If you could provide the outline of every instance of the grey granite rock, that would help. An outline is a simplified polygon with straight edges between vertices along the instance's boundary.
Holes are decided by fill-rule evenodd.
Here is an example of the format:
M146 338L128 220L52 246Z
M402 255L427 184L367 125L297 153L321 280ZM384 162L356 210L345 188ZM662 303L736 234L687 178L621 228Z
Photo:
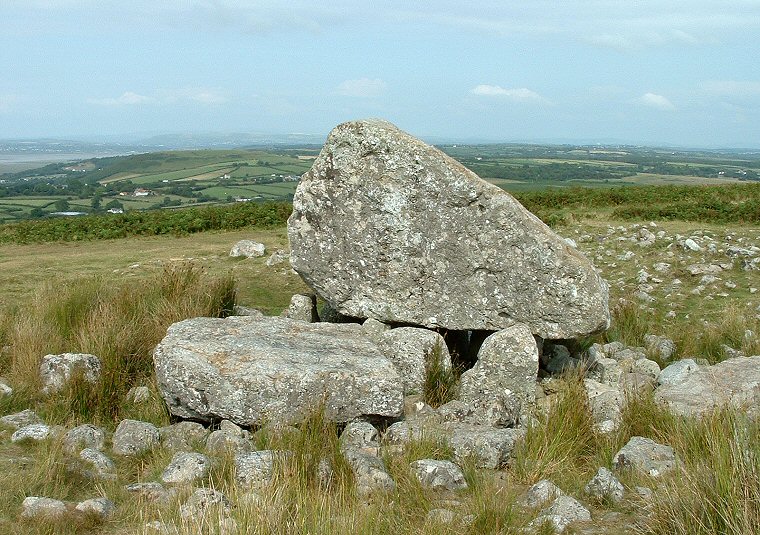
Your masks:
M463 473L460 467L450 461L430 459L422 459L411 462L410 465L412 472L423 487L436 490L442 490L453 491L466 489L468 486Z
M22 503L22 508L21 517L25 519L44 519L48 520L59 519L68 513L65 503L59 500L46 497L30 496L24 499Z
M624 496L624 487L611 471L604 467L600 467L596 475L588 482L584 488L585 493L599 500L608 500L614 503L620 502Z
M112 438L113 452L119 455L138 455L146 452L159 445L160 435L158 429L152 424L145 422L127 419L120 422L116 429Z
M39 424L31 424L18 429L11 435L11 442L15 443L25 441L40 442L46 440L52 436L52 428L45 424L37 423Z
M542 511L539 515L529 526L538 527L545 523L549 523L557 533L562 533L571 524L575 522L585 522L591 520L591 512L573 497L566 495L562 495L557 497L551 505L546 509Z
M292 296L287 312L287 317L293 320L302 321L309 323L317 322L319 319L317 308L316 297L313 295L296 294Z
M102 428L89 424L85 424L73 428L64 434L63 441L63 449L70 453L78 453L84 448L91 448L97 450L103 450L105 446L105 432Z
M499 330L520 322L544 338L571 338L606 329L609 323L607 286L588 261L503 190L484 181L450 157L381 120L368 120L340 124L331 132L319 156L298 184L288 225L292 265L302 278L339 312L349 316L390 322L463 330Z
M264 256L266 252L266 248L264 244L251 240L240 240L234 245L230 251L229 256L239 258L239 257L252 258Z
M623 448L617 452L613 459L613 466L616 470L629 469L643 473L652 477L658 477L676 469L676 458L673 449L669 446L660 444L650 439L634 435Z
M658 385L669 387L676 386L685 381L691 373L696 372L699 368L694 359L682 359L672 363L662 370L662 371L658 377Z
M42 391L46 395L59 391L75 376L79 374L86 382L95 383L99 379L101 371L101 363L99 357L89 354L66 353L55 355L47 355L42 358L39 369L40 378L43 386Z
M162 445L168 449L175 451L191 451L204 445L209 435L209 430L197 422L183 421L159 429L160 437Z
M564 494L553 482L547 479L543 479L532 485L520 499L520 504L529 508L536 508L542 506L546 503L554 500L558 497Z
M502 429L483 426L456 423L458 424L447 424L447 440L454 452L455 461L462 463L471 459L478 468L496 469L508 464L517 441L524 436L525 431L521 429Z
M237 454L234 459L235 471L235 481L240 485L248 487L264 487L268 485L272 482L275 472L276 464L285 462L291 453L286 451L268 450L262 450L253 452Z
M440 334L427 329L411 327L400 327L383 332L377 340L383 354L394 364L403 382L405 394L422 393L424 388L427 367L432 363L432 359L437 357L439 366L444 369L451 369L451 359L445 342Z
M75 510L88 515L93 516L101 520L105 520L113 514L116 509L116 505L110 500L104 497L100 497L81 501L75 506Z
M366 453L355 448L345 448L342 452L355 477L356 485L356 490L359 495L367 495L376 492L394 491L397 485L388 472L383 461L380 457Z
M25 409L25 410L15 413L3 416L0 420L0 424L16 429L32 424L43 423L42 421L36 413L30 409Z
M534 338L529 328L524 325L518 324L492 334L485 339L479 351L475 365L461 375L460 399L465 402L482 405L487 401L490 406L497 400L504 405L504 418L497 418L502 427L516 423L515 415L528 414L535 405L535 391L539 362L538 349Z
M301 422L322 401L327 418L342 423L366 415L399 417L403 409L403 384L393 364L382 355L375 344L367 340L362 327L356 324L307 323L281 318L254 319L235 316L224 319L199 318L182 321L171 326L166 336L154 351L154 362L160 391L171 412L177 416L199 420L228 419L243 425L271 423L284 424Z
M117 469L115 463L107 456L102 452L93 448L83 448L78 455L80 460L84 468L83 472L86 477L90 477L94 479L113 480L117 479Z
M379 447L379 434L377 429L370 423L362 421L354 421L347 424L340 436L341 448L350 447L361 449L371 448L375 449Z
M168 484L175 484L179 485L188 484L204 478L209 474L211 467L211 459L203 454L192 452L178 452L173 457L170 463L163 472L161 476L161 482Z
M228 514L232 508L229 500L222 492L208 488L200 488L195 490L187 500L179 507L180 517L188 521L196 520L205 516L209 510L216 509L222 515Z
M677 414L687 416L700 416L721 406L729 406L745 410L751 415L756 415L760 410L760 356L740 357L729 359L712 366L701 367L688 373L684 379L674 383L660 385L655 392L655 401Z

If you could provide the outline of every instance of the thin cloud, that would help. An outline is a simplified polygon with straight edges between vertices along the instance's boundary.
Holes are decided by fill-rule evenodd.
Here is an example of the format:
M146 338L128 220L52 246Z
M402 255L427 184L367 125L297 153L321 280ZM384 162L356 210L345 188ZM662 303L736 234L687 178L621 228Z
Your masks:
M121 96L114 98L88 99L88 103L103 106L124 106L139 105L153 102L155 99L147 96L138 94L130 91L126 91Z
M165 100L170 102L181 101L190 101L210 105L222 104L227 102L228 100L223 91L219 89L198 87L188 87L167 92L164 96Z
M506 88L496 85L481 84L471 89L470 93L474 95L486 97L498 97L520 102L546 102L546 99L536 92L527 88Z
M361 78L359 79L351 79L343 81L337 88L337 94L345 96L363 98L371 98L380 96L387 90L387 84L381 79L377 79Z
M0 113L7 113L13 110L21 99L18 95L12 94L0 94Z
M645 106L665 111L670 111L675 110L675 107L669 99L662 95L647 92L638 99L638 101Z
M746 81L724 80L715 80L705 82L701 85L702 89L709 93L722 96L745 96L760 95L760 81Z

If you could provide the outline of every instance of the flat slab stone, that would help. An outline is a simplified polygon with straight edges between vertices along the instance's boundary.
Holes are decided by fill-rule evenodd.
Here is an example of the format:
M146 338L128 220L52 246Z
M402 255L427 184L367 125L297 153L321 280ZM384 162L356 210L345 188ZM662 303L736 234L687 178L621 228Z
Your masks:
M227 419L241 425L301 422L323 399L327 417L338 422L346 422L361 416L399 417L403 412L403 383L392 363L382 355L375 344L368 340L359 324L308 323L282 318L259 319L242 316L234 316L225 319L197 318L174 323L154 351L154 362L160 391L172 414L183 418L206 421Z
M680 381L669 381L655 389L655 401L676 414L686 416L700 416L719 407L727 406L747 411L749 415L757 415L760 404L760 356L731 358L712 366L699 367L684 375Z
M608 288L591 263L505 191L485 181L453 159L383 120L368 120L343 123L333 129L311 169L302 178L295 193L292 214L288 222L292 266L311 287L342 315L388 322L462 330L500 330L521 322L543 338L574 338L606 329L609 324Z

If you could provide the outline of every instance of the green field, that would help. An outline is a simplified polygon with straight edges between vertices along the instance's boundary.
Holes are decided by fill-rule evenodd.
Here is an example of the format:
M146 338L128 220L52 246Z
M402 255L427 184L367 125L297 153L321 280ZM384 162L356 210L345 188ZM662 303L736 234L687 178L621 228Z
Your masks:
M242 149L174 151L101 158L47 165L41 168L0 175L0 221L9 222L46 216L56 211L56 201L66 200L71 210L93 213L104 212L109 208L136 210L228 203L241 199L257 201L291 201L299 177L311 166L318 150L311 148L284 148L278 150ZM760 155L711 151L671 151L663 149L620 147L601 148L595 147L528 145L448 145L440 148L490 182L514 194L577 188L614 188L622 186L660 185L694 185L752 183L759 179ZM135 196L134 191L139 188L150 190L151 196Z

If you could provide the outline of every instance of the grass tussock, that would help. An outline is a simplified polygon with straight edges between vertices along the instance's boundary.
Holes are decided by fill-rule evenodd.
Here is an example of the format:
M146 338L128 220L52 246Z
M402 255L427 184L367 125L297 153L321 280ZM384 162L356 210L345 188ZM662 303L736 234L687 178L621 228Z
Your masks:
M684 328L678 338L678 345L681 349L681 354L685 356L693 356L706 359L711 363L717 363L727 358L725 346L739 351L748 356L760 354L760 321L737 306L728 306L716 320L706 325L699 325L699 329L691 328Z
M43 355L67 352L95 354L102 360L101 378L94 386L81 379L73 379L64 391L51 397L47 405L52 421L63 423L69 414L76 420L100 423L117 421L120 417L128 389L136 384L151 382L153 348L165 336L168 325L182 319L199 316L224 316L232 310L235 297L234 282L230 276L212 277L188 263L168 267L161 273L148 279L113 285L103 278L85 279L62 287L52 283L38 291L23 311L19 311L10 330L6 335L8 356L2 374L30 393L39 389L39 365Z
M555 395L547 414L539 416L536 423L528 428L525 439L517 445L513 470L516 477L524 483L531 484L545 478L550 479L561 485L565 481L575 485L579 476L595 470L592 466L602 446L602 441L594 431L594 423L580 372L575 371L563 381L560 392Z
M671 436L672 444L682 457L684 466L677 477L671 479L657 491L652 518L647 528L648 533L660 534L707 535L731 533L755 533L760 522L760 423L748 420L745 416L733 411L718 411L699 421L682 422Z
M432 407L436 408L456 398L458 393L459 375L452 366L446 366L442 357L443 345L438 341L426 357L426 366L425 381L423 387L423 400Z
M656 332L660 322L657 319L652 313L641 309L637 303L627 300L621 300L611 311L611 326L605 334L606 341L619 341L628 346L644 346L644 336Z

